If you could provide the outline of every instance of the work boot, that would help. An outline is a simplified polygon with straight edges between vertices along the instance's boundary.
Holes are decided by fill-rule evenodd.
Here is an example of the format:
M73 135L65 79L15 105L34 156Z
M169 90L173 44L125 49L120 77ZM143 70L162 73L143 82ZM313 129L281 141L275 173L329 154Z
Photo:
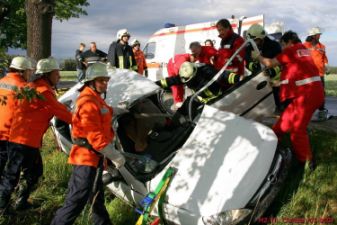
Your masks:
M0 216L7 215L9 215L9 209L8 211L9 202L9 198L5 196L0 196Z
M309 161L308 161L307 165L308 163L308 167L310 171L310 172L314 172L314 170L315 170L317 166L315 158L314 157Z
M326 109L321 109L320 111L319 109L318 115L318 119L319 121L323 121L327 120L328 110Z
M19 185L17 192L17 199L14 204L14 209L17 210L24 210L32 207L32 204L28 202L28 200L30 193L32 189L32 187L29 187L29 186L26 181L27 180L22 180Z
M3 216L13 216L15 215L15 211L13 211L8 205L8 207L1 209L0 210L0 218Z
M26 197L21 197L17 199L14 205L14 209L19 211L22 210L26 210L33 207L33 205L29 202L28 201Z

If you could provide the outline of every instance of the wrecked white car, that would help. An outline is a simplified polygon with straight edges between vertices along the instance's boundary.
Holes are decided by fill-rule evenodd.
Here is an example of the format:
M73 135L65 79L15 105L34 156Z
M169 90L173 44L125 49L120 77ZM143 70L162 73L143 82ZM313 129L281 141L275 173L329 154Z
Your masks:
M167 189L166 197L162 208L163 214L161 218L171 224L195 225L216 224L239 224L257 220L265 211L272 202L279 190L288 170L291 157L289 149L279 149L277 138L271 129L255 120L274 108L271 91L267 84L267 78L261 74L247 78L229 90L211 104L194 109L191 115L171 112L167 104L163 90L147 78L128 70L117 69L111 76L105 102L114 107L122 103L129 111L116 117L113 125L116 132L116 147L126 155L127 161L125 171L121 173L121 179L109 179L109 172L105 172L105 181L108 189L118 197L134 207L139 207L140 202L149 192L154 191L169 166L175 168L176 172ZM153 126L147 136L147 146L144 152L140 153L135 152L135 146L122 127L126 117L165 118L165 124ZM59 146L67 153L71 147L70 127L61 121L54 119L52 124ZM82 84L78 83L58 100L72 108L79 93L77 91ZM152 102L158 108L159 113L139 112L139 106L144 100ZM154 214L158 213L155 208Z

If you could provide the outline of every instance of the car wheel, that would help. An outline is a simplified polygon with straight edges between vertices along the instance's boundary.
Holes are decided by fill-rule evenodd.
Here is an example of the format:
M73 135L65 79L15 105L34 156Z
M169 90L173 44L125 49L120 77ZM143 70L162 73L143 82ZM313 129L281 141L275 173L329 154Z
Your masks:
M275 199L277 195L281 189L288 174L289 170L291 166L292 156L291 150L287 148L288 149L285 149L279 150L279 154L281 154L283 159L282 166L282 168L276 181L271 188L268 194L261 199L258 204L253 210L253 214L251 216L251 221L256 221L262 217L263 215L272 204Z

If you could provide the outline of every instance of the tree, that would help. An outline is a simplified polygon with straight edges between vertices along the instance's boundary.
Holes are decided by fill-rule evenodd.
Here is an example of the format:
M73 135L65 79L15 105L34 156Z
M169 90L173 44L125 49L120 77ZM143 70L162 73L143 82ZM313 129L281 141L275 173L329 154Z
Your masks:
M3 0L0 2L8 7L8 11L6 17L1 21L0 26L0 49L8 49L9 47L14 48L26 48L26 18L23 6L24 0L16 0L18 1L13 0L9 1Z
M47 0L43 1L37 0L26 0L25 4L26 12L27 18L26 16L27 26L27 55L37 60L38 59L45 58L51 55L51 43L52 25L52 21L54 14L54 10L55 0Z
M27 49L27 55L35 59L36 60L50 56L51 52L51 42L52 20L54 17L60 21L67 20L72 17L78 17L81 15L87 15L87 12L82 8L87 6L90 4L85 0L6 0L1 0L7 2L10 6L8 18L3 21L0 25L1 34L0 37L0 47L6 48L6 49L10 47Z

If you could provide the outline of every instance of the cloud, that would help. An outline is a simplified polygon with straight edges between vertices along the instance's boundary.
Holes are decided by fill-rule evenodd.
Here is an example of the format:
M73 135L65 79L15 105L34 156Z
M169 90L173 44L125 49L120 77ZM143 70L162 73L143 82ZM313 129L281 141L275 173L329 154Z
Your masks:
M132 35L131 39L136 38L144 44L149 37L157 30L163 27L166 22L170 22L178 25L182 25L200 22L215 21L221 18L227 18L233 15L238 17L243 16L252 16L264 14L266 24L278 21L283 21L286 30L291 29L299 33L300 37L305 36L307 31L310 27L317 26L324 28L325 33L322 37L322 41L327 40L326 44L331 62L337 66L337 57L335 53L337 50L336 46L329 36L337 30L337 5L331 0L324 0L320 1L314 0L300 0L296 1L292 0L275 1L257 0L246 1L218 0L200 0L188 1L172 0L168 1L158 0L144 0L140 1L133 0L114 2L116 1L106 1L90 0L90 5L87 9L88 15L62 22L54 21L53 26L53 54L59 57L73 57L75 50L80 42L88 43L91 41L96 41L100 50L107 51L110 43L115 39L117 30L123 28L127 28Z

